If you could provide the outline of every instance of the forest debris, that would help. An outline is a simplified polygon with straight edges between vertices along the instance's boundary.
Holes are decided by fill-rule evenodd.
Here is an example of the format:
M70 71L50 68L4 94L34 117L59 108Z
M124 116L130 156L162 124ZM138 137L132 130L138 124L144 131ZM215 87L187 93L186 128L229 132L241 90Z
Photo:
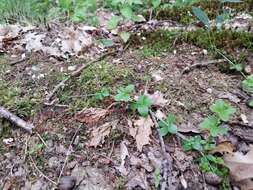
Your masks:
M76 178L72 176L65 176L61 178L58 185L59 190L70 190L74 189L74 188L76 184Z
M135 138L137 145L137 149L141 152L144 145L146 145L150 143L150 136L152 132L151 128L154 124L151 118L150 117L144 118L142 117L137 120L134 121L135 129L135 133L136 134L129 132L134 135L133 137Z
M97 108L91 108L93 107L89 108L83 110L79 112L75 115L75 119L80 122L85 123L89 125L93 125L99 122L101 119L105 118L108 113L108 111L107 109Z
M233 180L237 185L242 186L241 189L248 190L253 187L252 184L253 183L248 183L248 179L249 181L252 177L253 179L253 147L250 147L250 151L247 154L243 155L243 153L239 152L238 152L227 154L223 156L225 164L229 169L230 170L230 174Z
M146 93L146 94L151 100L153 105L158 106L165 107L168 102L168 100L164 99L163 94L159 91L155 91L154 94L150 94Z
M119 167L117 167L117 168L122 175L127 175L127 173L128 173L126 168L125 167L125 160L128 156L129 158L129 153L127 148L126 143L125 141L122 141L120 145L120 151L121 163Z
M206 183L210 184L211 185L217 186L217 185L221 184L221 183L223 179L219 176L212 172L208 172L204 174L205 179Z
M33 124L29 123L28 123L22 119L12 113L3 107L0 106L0 117L7 119L9 121L14 124L18 127L22 128L23 129L27 132L31 134L32 133L32 129L34 128Z
M114 120L116 121L108 122L100 126L95 128L92 132L92 137L90 141L89 146L95 147L95 149L98 145L102 145L104 142L105 137L109 135L112 128L113 127L117 125L118 121L119 120Z
M150 188L147 181L147 177L144 170L138 171L139 170L135 171L133 175L129 177L131 178L130 179L127 184L128 189L133 190L131 189L136 189L136 187L139 187L145 190L150 190Z
M233 153L234 149L235 151L235 147L231 142L227 141L226 141L219 143L215 148L210 151L210 154L221 153L221 154L228 153Z

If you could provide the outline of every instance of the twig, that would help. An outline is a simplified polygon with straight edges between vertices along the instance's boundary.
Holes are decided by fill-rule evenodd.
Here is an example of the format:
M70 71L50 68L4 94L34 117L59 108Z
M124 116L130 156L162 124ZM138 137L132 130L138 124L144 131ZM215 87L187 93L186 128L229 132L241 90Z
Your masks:
M151 111L149 111L149 113L154 123L156 129L158 133L163 156L163 161L162 165L163 169L163 181L161 183L161 188L159 189L164 190L169 189L169 187L173 184L169 181L169 177L168 172L171 172L172 170L172 158L166 151L165 144L162 136L159 130L159 126L156 119L155 114Z
M23 129L27 132L31 134L32 132L33 127L34 129L34 125L25 121L12 113L3 107L0 106L0 117L4 118L10 121L10 122Z
M24 57L26 58L22 58L18 60L10 62L9 65L13 66L17 64L21 63L29 59L27 58L29 57Z
M40 134L36 132L36 134L45 146L47 149L48 147L48 146L41 136L40 135Z
M54 95L60 88L64 88L65 85L67 81L69 81L72 77L76 77L80 75L83 70L92 64L98 62L102 60L106 57L110 55L116 54L115 53L116 51L112 52L110 52L103 55L98 58L87 63L83 65L77 70L71 73L68 77L63 80L57 85L55 87L52 91L52 92L47 95L46 97L46 101L47 103L50 102L50 101Z
M70 152L73 143L78 132L81 126L80 124L79 126L76 130L74 136L73 136L70 144L67 151L65 161L64 159L64 163L61 170L57 180L57 184L59 184L59 182L63 173L64 170L67 164L69 157L71 150Z
M182 75L194 69L194 68L201 67L205 67L211 64L215 64L224 62L228 61L225 59L220 59L216 60L210 60L198 63L196 63L190 66L185 68L181 73L181 75Z
M56 182L52 180L41 171L37 166L31 156L30 154L29 157L35 169L39 172L41 176L48 180L50 182L54 184L54 185L58 185L57 184Z

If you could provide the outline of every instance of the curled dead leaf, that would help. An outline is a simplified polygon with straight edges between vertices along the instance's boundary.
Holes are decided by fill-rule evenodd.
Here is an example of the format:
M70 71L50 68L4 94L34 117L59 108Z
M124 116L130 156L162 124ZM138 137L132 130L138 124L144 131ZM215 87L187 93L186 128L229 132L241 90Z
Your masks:
M235 147L231 142L227 141L226 141L219 143L219 144L209 152L211 153L209 154L222 153L220 154L229 153L233 153L234 149L235 151Z
M80 122L85 123L89 125L93 125L97 123L102 119L108 114L108 110L107 109L95 108L88 108L86 109L85 109L79 112L75 115L75 119Z
M224 159L225 165L229 168L230 172L230 175L233 181L236 185L240 186L242 190L252 190L253 188L253 183L249 183L253 177L253 147L251 147L249 152L248 153L244 155L243 153L239 152L232 153L224 155Z

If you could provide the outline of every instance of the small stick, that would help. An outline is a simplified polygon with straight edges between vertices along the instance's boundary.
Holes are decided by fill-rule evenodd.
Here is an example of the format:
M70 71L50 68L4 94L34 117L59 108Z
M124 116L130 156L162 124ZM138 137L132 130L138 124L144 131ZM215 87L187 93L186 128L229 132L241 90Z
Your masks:
M224 59L220 59L216 60L209 60L204 62L196 63L190 66L185 68L181 73L182 76L183 74L188 72L195 68L200 67L205 67L211 64L215 64L225 62L227 61Z
M13 66L17 64L21 63L29 59L26 57L24 58L22 58L18 60L10 62L9 65Z
M19 127L23 129L27 132L31 134L32 132L33 127L34 129L34 125L25 121L19 117L15 115L9 111L5 108L0 106L0 117L7 119L9 121Z
M171 161L172 159L170 155L166 152L165 144L162 136L159 130L159 126L156 119L155 114L151 111L149 111L152 121L153 119L154 124L159 136L160 145L161 145L162 152L164 159L162 164L163 170L163 182L161 182L161 190L165 190L168 189L171 184L172 183L168 181L168 172L172 170L172 165Z
M78 133L81 126L80 124L79 126L75 132L74 136L73 136L70 144L68 148L64 162L64 163L61 170L57 180L57 184L59 184L60 180L66 165L67 165L67 163L69 158L70 152L71 154L70 148L71 150L72 144L73 144L77 134Z
M38 168L33 159L31 156L32 155L29 155L30 161L31 159L32 164L36 170L40 173L40 175L46 179L50 182L54 184L54 185L58 185L57 184L56 182L52 180L47 176Z
M55 87L52 91L52 92L47 95L46 98L46 102L50 102L50 101L56 92L61 88L63 89L67 81L69 81L72 77L76 77L80 75L83 70L92 64L98 62L102 60L106 57L110 55L115 54L115 50L114 52L110 52L103 55L98 58L87 63L83 65L77 70L72 72L68 77L63 80L58 84Z

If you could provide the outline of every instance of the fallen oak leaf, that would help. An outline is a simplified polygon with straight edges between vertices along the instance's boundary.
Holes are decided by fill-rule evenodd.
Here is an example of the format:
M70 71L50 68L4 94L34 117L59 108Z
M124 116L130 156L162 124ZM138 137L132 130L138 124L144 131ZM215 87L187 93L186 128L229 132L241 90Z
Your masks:
M233 181L240 186L240 183L244 184L245 180L247 181L249 179L253 178L253 147L251 147L250 151L246 154L244 155L240 152L238 152L227 154L223 156L225 166L229 168L230 172L230 175ZM248 189L246 186L244 189Z
M105 118L108 113L109 113L107 109L97 108L91 108L93 107L89 108L83 110L79 112L75 115L75 119L80 122L90 125L92 125L98 123L101 119Z
M141 117L140 119L134 121L134 125L137 129L136 134L134 137L136 141L137 145L137 149L141 152L144 145L146 145L150 143L150 136L152 133L152 132L151 128L154 124L151 118L149 116L146 118Z
M112 128L117 125L118 121L119 120L114 120L116 121L108 122L96 128L92 131L92 137L89 144L88 145L92 147L97 147L98 145L102 145L104 143L105 137L109 135Z

